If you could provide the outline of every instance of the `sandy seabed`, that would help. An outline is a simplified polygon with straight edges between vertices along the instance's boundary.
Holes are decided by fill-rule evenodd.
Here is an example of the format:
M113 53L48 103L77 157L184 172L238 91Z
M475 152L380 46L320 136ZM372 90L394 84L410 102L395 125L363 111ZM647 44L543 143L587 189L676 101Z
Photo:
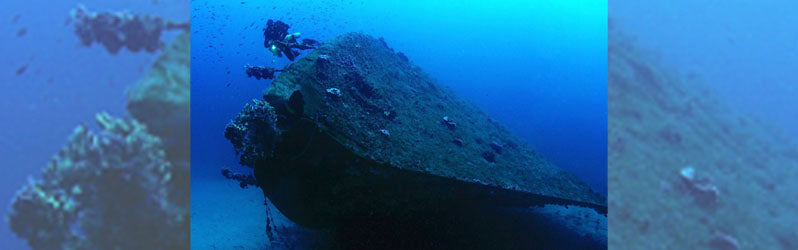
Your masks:
M198 179L192 179L191 208L191 249L270 249L270 244L265 232L266 226L266 210L264 206L264 196L260 189L251 187L246 189L240 188L237 182L226 180L221 176L217 179L208 178Z

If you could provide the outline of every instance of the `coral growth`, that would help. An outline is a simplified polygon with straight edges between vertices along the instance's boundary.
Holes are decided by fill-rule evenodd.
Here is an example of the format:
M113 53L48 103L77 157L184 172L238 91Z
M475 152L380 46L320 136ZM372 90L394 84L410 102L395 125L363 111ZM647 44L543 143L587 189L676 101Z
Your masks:
M96 134L88 130L87 126L80 126L75 129L66 146L51 160L41 176L41 180L32 180L16 194L8 219L12 230L19 236L27 239L30 246L35 249L144 249L150 246L160 246L167 250L187 246L188 233L182 230L190 222L187 216L188 203L177 203L169 197L175 184L172 177L175 173L175 167L167 161L159 139L147 133L144 126L133 120L116 119L104 113L97 115L96 120L102 131Z
M326 91L328 94L334 97L339 98L342 96L342 92L337 88L328 88Z
M98 43L104 46L108 52L115 54L123 48L127 48L133 52L137 52L143 49L149 53L153 53L162 47L160 37L163 31L179 29L188 30L190 26L188 23L177 23L165 21L161 17L146 15L135 15L125 12L92 12L88 10L83 6L79 6L71 11L71 15L75 28L74 32L79 38L84 46L89 46L94 43Z
M254 167L256 162L267 159L271 154L279 134L275 112L274 110L267 102L259 100L253 100L253 102L246 105L244 109L238 114L236 118L227 125L225 129L224 135L233 145L235 152L240 158L240 164L247 166Z
M239 182L240 187L242 188L246 188L249 186L259 187L259 185L254 176L255 175L235 172L231 170L228 168L222 168L221 173L225 178Z
M706 205L713 205L718 203L720 194L719 190L708 178L704 177L696 177L695 169L692 167L685 167L680 172L680 176L683 182L688 188L690 192L701 204Z
M455 130L457 128L457 124L447 116L444 116L442 119L441 123L445 125L445 126L451 130Z
M245 65L244 70L245 68L245 72L248 77L254 77L258 80L265 79L273 79L275 76L276 72L282 71L274 68L263 66L257 66Z

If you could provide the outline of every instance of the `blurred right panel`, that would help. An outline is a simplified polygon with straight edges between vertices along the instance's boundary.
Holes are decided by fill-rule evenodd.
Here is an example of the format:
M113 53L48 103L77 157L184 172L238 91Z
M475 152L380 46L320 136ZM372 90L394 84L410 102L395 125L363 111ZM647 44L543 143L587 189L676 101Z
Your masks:
M798 8L797 1L636 1L615 0L609 2L608 93L608 155L609 249L798 249L798 212L798 183L798 148L795 143L798 133L798 77L795 72L798 64L798 17L793 14Z

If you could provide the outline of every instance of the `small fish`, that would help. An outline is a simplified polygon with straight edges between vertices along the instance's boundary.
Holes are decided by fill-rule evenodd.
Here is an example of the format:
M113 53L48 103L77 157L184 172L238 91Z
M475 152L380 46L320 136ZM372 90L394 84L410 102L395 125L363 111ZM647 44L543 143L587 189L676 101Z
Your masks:
M226 85L226 87L230 87L231 86L231 82L228 82Z
M11 24L17 24L18 22L21 17L22 16L18 14L14 16L11 20Z
M25 28L20 28L17 32L17 37L21 37L27 34L27 29Z
M20 76L20 75L24 74L27 69L28 65L27 64L20 66L16 71L16 76Z

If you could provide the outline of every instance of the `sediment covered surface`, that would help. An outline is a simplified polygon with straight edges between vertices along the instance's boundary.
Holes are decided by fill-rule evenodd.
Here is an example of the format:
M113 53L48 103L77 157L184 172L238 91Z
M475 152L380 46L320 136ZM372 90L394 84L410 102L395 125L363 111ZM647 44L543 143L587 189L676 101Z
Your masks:
M673 69L664 66L647 51L637 48L633 41L618 30L611 29L609 44L608 142L609 228L609 248L630 249L687 249L692 248L737 249L759 248L768 249L798 249L798 235L794 229L798 219L795 215L797 188L793 181L798 175L798 152L794 143L774 129L731 108L714 98L706 83L695 77L685 77Z

